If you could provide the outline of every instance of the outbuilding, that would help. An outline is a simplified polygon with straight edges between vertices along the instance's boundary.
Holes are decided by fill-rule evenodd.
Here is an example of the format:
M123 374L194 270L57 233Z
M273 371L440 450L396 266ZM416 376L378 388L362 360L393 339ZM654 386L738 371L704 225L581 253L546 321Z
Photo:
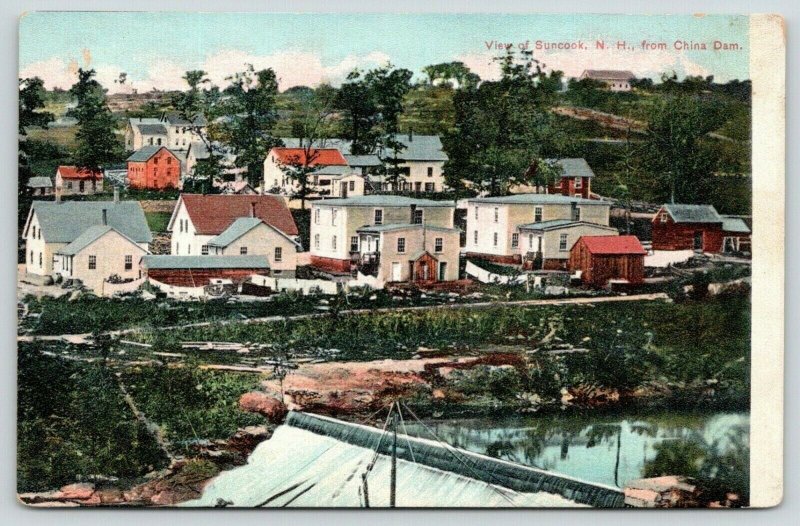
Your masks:
M574 272L580 272L581 279L584 284L591 287L604 287L612 280L618 281L629 284L639 284L643 282L644 274L644 258L646 252L637 238L631 235L622 236L581 236L570 251L570 269Z

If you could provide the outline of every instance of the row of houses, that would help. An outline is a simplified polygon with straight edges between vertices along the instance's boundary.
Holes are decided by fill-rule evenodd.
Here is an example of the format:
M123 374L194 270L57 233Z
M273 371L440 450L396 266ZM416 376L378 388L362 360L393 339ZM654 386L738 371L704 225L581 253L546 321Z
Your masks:
M167 226L171 234L169 255L151 255L149 247L152 237L139 202L119 200L117 190L112 201L34 201L24 229L27 274L40 277L53 276L79 281L96 291L114 287L109 285L149 279L167 287L201 289L213 278L237 281L253 274L294 279L302 251L309 251L309 265L333 277L362 277L378 283L414 282L422 284L459 280L461 258L481 259L534 271L583 271L587 284L600 285L612 278L638 284L643 276L643 246L634 236L621 236L609 223L611 202L561 194L525 194L467 199L464 204L466 216L462 224L456 225L456 203L394 195L373 195L317 200L311 206L309 247L302 247L294 218L281 195L219 195L181 194ZM709 252L735 252L750 251L750 231L743 219L719 215L711 205L664 205L653 217L653 250L695 250Z

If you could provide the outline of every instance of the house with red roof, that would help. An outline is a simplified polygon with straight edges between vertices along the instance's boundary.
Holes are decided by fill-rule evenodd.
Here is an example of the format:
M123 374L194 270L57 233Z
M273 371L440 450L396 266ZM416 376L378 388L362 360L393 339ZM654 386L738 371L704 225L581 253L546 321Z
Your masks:
M301 249L296 224L284 198L276 195L224 195L180 194L167 229L171 234L171 254L175 256L200 256L213 255L240 256L253 255L266 256L272 274L293 277L297 264L297 252Z
M644 259L646 252L636 236L628 235L618 236L582 236L573 246L570 252L569 268L574 272L580 272L581 279L584 284L591 287L605 287L612 281L633 285L642 283L644 278Z
M89 195L102 192L104 175L102 171L98 170L91 170L71 165L62 165L57 168L55 180L55 192L61 195Z
M358 184L352 177L354 171L340 151L334 148L295 148L277 147L270 150L264 162L264 170L263 191L291 196L298 192L301 186L297 178L292 177L292 173L301 174L304 169L311 170L308 181L311 196L332 196L343 198L364 194L364 183Z

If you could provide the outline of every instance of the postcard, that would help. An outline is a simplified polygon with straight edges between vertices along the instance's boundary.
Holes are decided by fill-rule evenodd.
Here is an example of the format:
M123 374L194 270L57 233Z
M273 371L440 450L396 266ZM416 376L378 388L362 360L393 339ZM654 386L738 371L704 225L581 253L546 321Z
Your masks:
M785 51L783 19L776 15L431 14L78 12L24 13L19 22L18 362L17 487L18 501L32 507L325 508L742 508L775 506L782 500Z

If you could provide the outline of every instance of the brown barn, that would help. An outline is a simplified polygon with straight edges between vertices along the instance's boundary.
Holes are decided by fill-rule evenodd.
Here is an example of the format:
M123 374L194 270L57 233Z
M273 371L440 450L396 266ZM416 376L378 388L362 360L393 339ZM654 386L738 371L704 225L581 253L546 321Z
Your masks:
M623 236L582 236L573 246L570 252L570 270L575 271L581 271L581 278L584 284L594 287L605 287L609 280L624 280L630 284L639 284L643 282L644 270L644 257L646 253L638 239L630 234Z
M734 216L722 216L710 205L664 204L652 219L652 242L654 250L693 250L712 253L750 251L750 230L742 219Z
M195 256L147 255L142 257L141 266L144 274L148 279L170 287L187 288L201 288L209 285L211 279L228 279L237 285L248 279L254 274L269 275L269 264L266 256L251 255L237 256L213 256L207 255Z

